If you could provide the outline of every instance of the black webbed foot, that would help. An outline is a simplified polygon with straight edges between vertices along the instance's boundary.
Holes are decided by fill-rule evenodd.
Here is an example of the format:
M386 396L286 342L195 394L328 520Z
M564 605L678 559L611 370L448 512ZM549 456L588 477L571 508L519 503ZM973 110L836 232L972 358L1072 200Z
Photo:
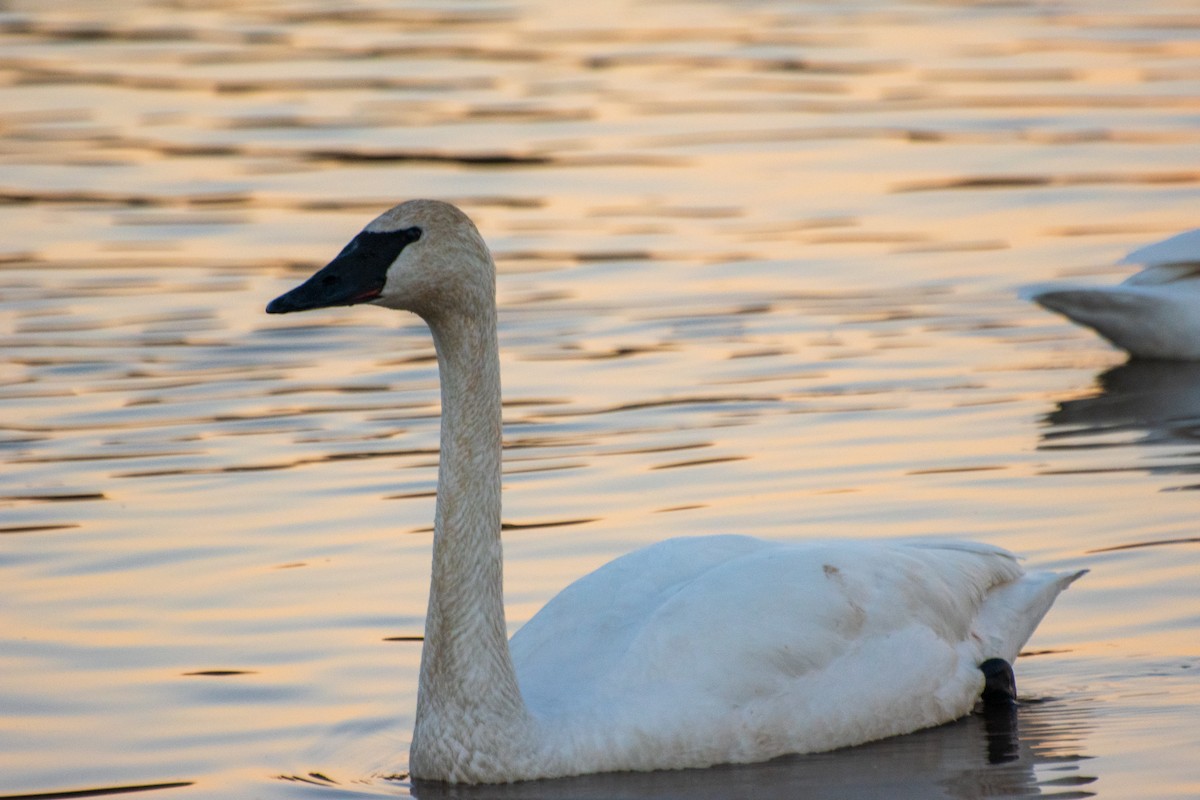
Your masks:
M1013 708L1017 703L1015 677L1011 664L1002 658L991 658L978 665L985 677L985 684L981 697L985 710Z
M1017 733L1017 706L1015 677L1010 663L1000 657L985 660L979 667L985 677L985 686L981 696L983 717L987 734L987 754L989 764L999 764L1019 759L1019 739Z

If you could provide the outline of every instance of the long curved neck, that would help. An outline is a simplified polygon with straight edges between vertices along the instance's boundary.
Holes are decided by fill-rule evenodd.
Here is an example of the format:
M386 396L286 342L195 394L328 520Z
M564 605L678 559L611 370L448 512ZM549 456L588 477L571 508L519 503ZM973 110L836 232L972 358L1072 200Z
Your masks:
M501 537L501 402L495 302L490 298L483 308L429 321L438 355L442 401L440 455L430 596L421 666L414 750L423 745L422 738L465 744L464 738L478 744L481 725L507 736L512 725L522 722L526 714L508 647L503 604Z

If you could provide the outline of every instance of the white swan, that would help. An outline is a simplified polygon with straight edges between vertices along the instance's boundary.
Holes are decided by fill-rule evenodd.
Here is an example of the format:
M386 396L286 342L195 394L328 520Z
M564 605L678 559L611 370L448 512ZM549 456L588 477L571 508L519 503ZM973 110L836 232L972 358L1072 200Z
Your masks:
M370 223L329 265L267 307L271 314L364 302L416 312L428 322L436 345L442 386L441 446L431 585L410 764L414 778L482 784L617 770L657 770L765 760L779 755L836 748L936 725L969 713L986 685L980 664L991 658L998 692L1004 696L1011 663L1059 592L1081 573L1024 575L1012 554L988 545L940 541L775 543L736 535L668 540L619 558L566 588L506 643L500 542L501 412L493 261L477 229L460 210L443 202L416 200L399 205Z
M1043 284L1022 290L1022 296L1095 331L1119 348L1138 358L1174 360L1200 360L1200 228L1180 234L1131 252L1121 261L1146 267L1119 284L1108 286L1078 286Z

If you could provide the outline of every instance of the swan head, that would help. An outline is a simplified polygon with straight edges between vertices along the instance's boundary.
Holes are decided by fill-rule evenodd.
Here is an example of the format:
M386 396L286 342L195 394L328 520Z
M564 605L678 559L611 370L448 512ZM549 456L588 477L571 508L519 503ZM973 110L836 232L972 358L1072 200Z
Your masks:
M266 313L283 313L366 303L414 312L431 321L454 311L472 314L494 305L494 266L488 250L474 223L452 204L431 200L412 200L396 206L369 223L332 261L299 286L268 303Z

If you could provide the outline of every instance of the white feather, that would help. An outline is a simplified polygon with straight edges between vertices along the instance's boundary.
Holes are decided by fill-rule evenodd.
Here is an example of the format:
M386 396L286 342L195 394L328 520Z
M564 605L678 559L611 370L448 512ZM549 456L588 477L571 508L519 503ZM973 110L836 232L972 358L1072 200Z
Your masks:
M1145 264L1146 268L1116 285L1102 286L1084 286L1064 284L1045 284L1025 288L1020 295L1089 328L1138 359L1200 360L1200 230L1193 230L1136 250L1123 259L1124 263Z

